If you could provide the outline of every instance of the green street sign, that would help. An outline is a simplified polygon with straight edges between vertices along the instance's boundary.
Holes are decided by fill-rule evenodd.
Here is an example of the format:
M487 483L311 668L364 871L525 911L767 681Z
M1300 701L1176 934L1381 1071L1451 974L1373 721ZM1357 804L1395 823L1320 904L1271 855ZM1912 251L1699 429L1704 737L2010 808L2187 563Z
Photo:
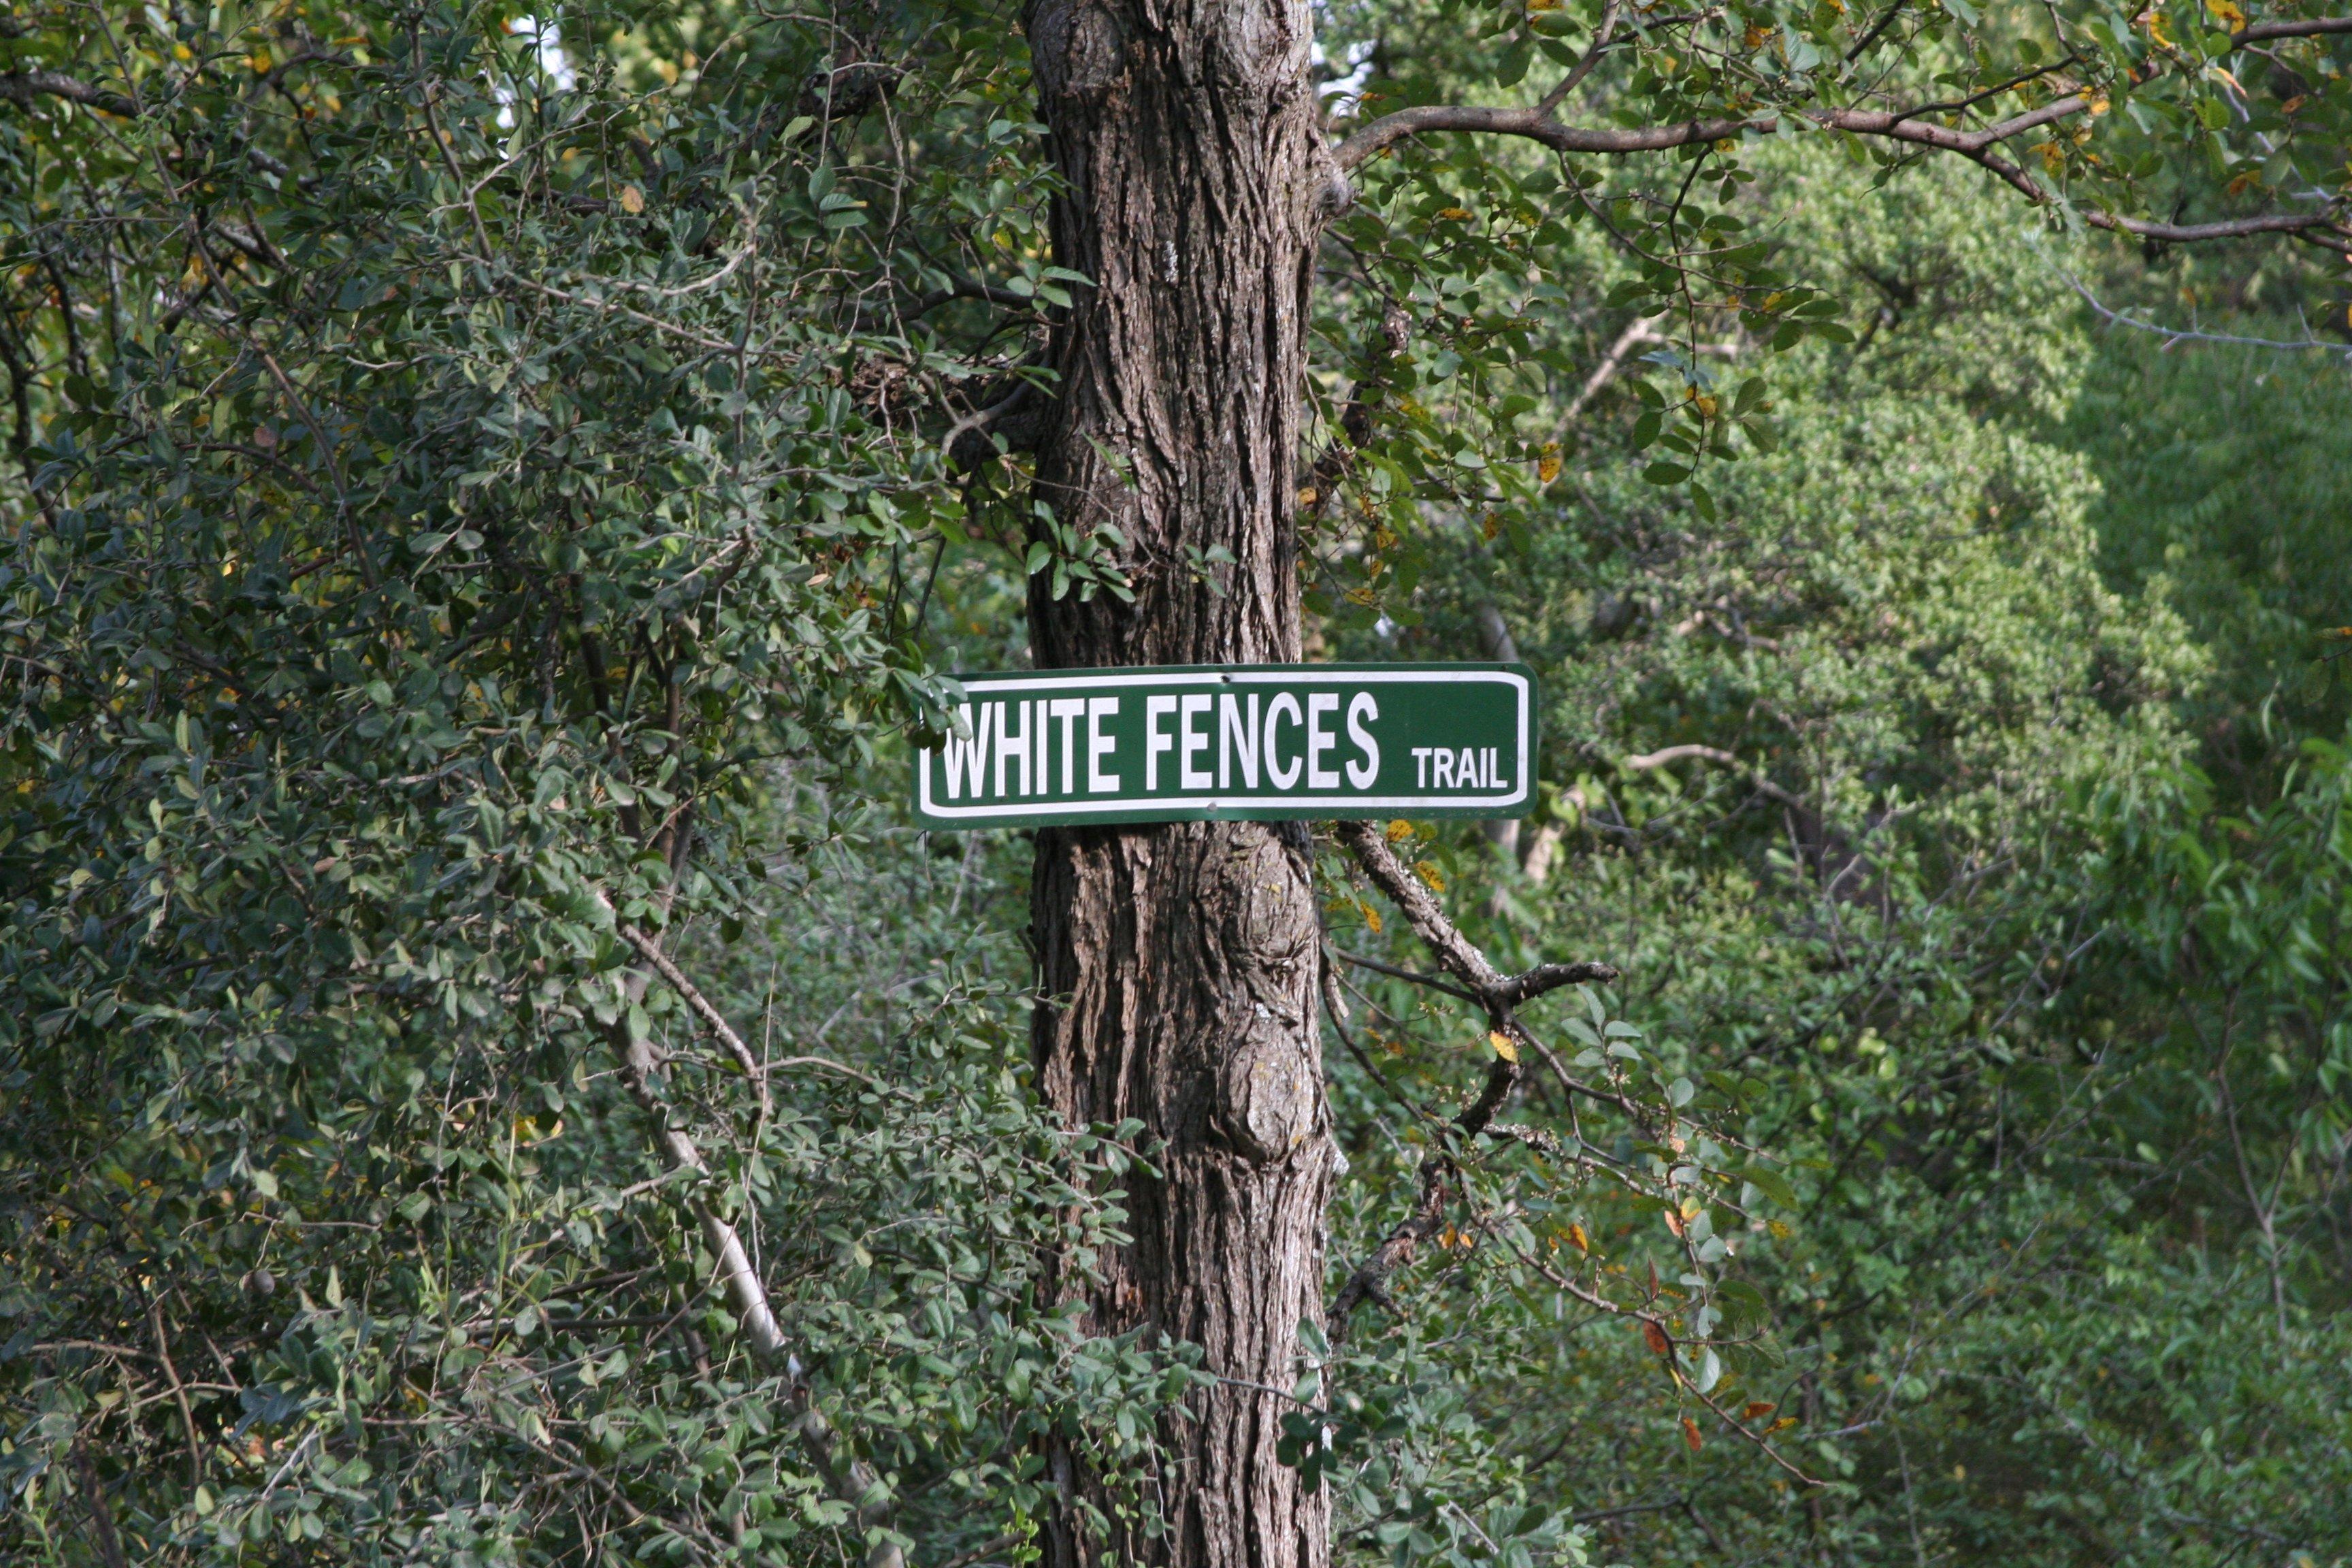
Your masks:
M956 710L960 732L916 758L915 815L929 828L955 829L1097 823L1410 817L1516 818L1530 807L1536 749L1536 707L1533 672L1517 664L1388 664L1137 668L982 674L961 677L968 700Z

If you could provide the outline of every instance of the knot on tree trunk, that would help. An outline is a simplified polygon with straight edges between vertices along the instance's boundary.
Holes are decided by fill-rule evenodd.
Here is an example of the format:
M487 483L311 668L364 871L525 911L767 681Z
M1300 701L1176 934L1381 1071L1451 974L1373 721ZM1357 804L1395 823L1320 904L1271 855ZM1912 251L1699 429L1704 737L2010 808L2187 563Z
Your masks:
M1027 28L1034 73L1042 92L1055 97L1096 95L1112 87L1121 73L1123 30L1116 15L1095 0L1047 0L1033 11Z

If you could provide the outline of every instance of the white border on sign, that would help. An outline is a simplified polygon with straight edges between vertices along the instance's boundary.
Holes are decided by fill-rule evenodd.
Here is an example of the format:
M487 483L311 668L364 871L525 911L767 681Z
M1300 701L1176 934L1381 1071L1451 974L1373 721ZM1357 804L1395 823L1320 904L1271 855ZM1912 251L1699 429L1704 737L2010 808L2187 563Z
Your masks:
M922 815L943 819L1108 814L1151 810L1211 810L1324 803L1399 813L1417 807L1454 808L1517 805L1531 799L1530 716L1529 679L1510 670L1376 669L1315 675L1310 667L1248 667L1230 671L1129 673L1109 671L1055 672L984 681L971 689L973 700L999 692L1048 692L1076 688L1258 684L1349 684L1500 682L1511 686L1517 695L1517 787L1501 795L1366 795L1337 791L1304 791L1278 795L1129 796L1113 800L955 806L935 805L931 793L931 764L938 752L927 750L919 753L918 806Z

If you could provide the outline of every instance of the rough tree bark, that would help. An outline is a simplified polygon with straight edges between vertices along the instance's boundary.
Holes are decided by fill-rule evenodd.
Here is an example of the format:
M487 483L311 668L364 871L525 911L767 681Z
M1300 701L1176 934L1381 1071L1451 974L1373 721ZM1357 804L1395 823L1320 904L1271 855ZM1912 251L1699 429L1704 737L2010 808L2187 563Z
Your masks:
M1344 185L1322 142L1307 69L1311 19L1304 0L1034 0L1025 16L1040 108L1065 189L1052 211L1055 259L1093 280L1053 331L1050 359L1059 379L1036 448L1037 495L1080 531L1116 525L1136 599L1053 600L1033 577L1033 646L1039 667L1297 660L1301 648L1293 512L1305 377L1304 338L1318 231ZM1088 1302L1095 1328L1115 1333L1140 1325L1200 1344L1223 1382L1162 1433L1172 1460L1155 1490L1170 1530L1158 1539L1087 1540L1065 1517L1045 1543L1053 1568L1120 1557L1191 1568L1318 1568L1328 1560L1326 1508L1275 1459L1286 1401L1248 1384L1288 1388L1297 1375L1298 1323L1322 1319L1324 1216L1335 1160L1323 1090L1316 1012L1318 924L1306 835L1271 825L1198 825L1041 832L1032 908L1045 993L1033 1032L1043 1093L1072 1122L1137 1117L1167 1146L1160 1177L1130 1187L1131 1245L1112 1258ZM1058 1479L1085 1489L1061 1455ZM1233 563L1205 566L1217 545Z

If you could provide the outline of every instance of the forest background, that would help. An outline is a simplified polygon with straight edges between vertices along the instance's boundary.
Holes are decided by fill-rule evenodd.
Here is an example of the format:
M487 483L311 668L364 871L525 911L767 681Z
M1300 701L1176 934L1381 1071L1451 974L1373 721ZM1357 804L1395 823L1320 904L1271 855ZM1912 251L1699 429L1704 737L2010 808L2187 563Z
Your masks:
M1017 35L991 9L913 5L866 21L929 64L891 79L828 64L841 21L711 5L523 16L510 8L16 11L0 24L0 321L11 456L0 487L0 1557L27 1563L1024 1562L1071 1444L1146 1518L1158 1424L1211 1373L1181 1346L1092 1336L1055 1284L1118 1233L1134 1130L1055 1126L1028 1086L1027 847L1017 835L923 836L904 823L908 742L944 721L951 675L1023 662L1028 592L1121 593L1117 553L1026 517L1015 458L955 459L1022 359L1021 313L1069 297L1039 241L1045 173ZM1543 681L1544 807L1513 829L1396 825L1390 837L1499 963L1606 958L1622 979L1544 1003L1553 1027L1618 1046L1763 1154L1716 1247L1726 1346L1690 1360L1567 1286L1611 1279L1672 1311L1678 1246L1716 1217L1545 1175L1539 1145L1486 1150L1435 1243L1301 1366L1293 1459L1329 1489L1345 1562L2319 1564L2352 1562L2352 347L2340 267L2281 240L2199 250L2066 234L1971 167L1888 161L1818 135L1756 147L1720 204L1765 238L1806 330L1673 312L1603 219L1551 225L1539 273L1509 260L1558 160L1537 149L1408 148L1332 233L1316 397L1360 458L1304 499L1312 658L1528 660ZM1410 933L1327 845L1328 1093L1348 1169L1331 1220L1332 1290L1408 1205L1424 1154L1489 1058L1477 1010L1384 970L1427 968ZM1356 5L1320 13L1329 111L1446 78L1517 85L1527 51L1454 8ZM1647 457L1660 385L1769 415L1750 455L1694 489ZM719 1287L732 1240L766 1280L782 1364ZM93 81L159 83L203 59L167 114Z

